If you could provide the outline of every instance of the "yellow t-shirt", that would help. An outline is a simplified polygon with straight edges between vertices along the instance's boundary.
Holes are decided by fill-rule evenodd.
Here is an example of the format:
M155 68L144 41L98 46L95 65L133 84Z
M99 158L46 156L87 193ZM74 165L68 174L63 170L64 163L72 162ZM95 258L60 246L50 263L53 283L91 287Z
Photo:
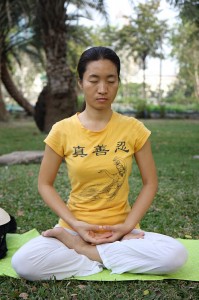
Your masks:
M85 128L78 119L78 113L71 117L56 123L45 140L45 143L51 147L57 154L65 158L69 178L71 185L71 190L67 204L68 208L72 212L76 219L92 224L101 225L111 225L123 223L131 209L128 201L129 189L129 185L128 181L132 168L132 161L134 153L140 150L150 135L150 131L139 121L133 117L129 117L113 112L112 116L108 124L103 130L96 132L91 131ZM70 226L61 219L59 221L59 226L70 228Z

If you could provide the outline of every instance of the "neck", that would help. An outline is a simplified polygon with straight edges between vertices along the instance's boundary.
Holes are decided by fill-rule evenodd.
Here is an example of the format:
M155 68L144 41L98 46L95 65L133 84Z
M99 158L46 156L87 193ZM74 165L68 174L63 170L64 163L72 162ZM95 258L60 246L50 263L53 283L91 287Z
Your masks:
M113 112L112 112L111 108L108 110L93 110L87 107L83 112L78 115L80 121L83 125L85 127L90 130L96 131L101 130L105 127L111 118Z
M107 110L108 109L104 110L94 110L89 108L91 107L86 107L84 111L82 112L83 116L87 118L87 120L95 122L104 122L109 121L112 115L112 110L111 108Z

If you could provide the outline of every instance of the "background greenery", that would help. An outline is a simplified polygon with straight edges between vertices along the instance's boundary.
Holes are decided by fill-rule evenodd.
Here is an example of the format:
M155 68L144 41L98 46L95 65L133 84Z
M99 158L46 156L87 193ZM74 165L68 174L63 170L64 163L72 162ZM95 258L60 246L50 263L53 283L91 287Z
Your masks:
M194 155L198 155L199 134L198 136L199 122L192 120L148 120L144 122L152 132L151 141L159 178L159 190L154 202L141 223L142 228L149 231L155 231L175 237L199 239L198 226L199 222L198 209L199 192L198 188L199 176L199 160L193 158ZM12 278L0 277L0 300L15 299L48 299L52 300L65 299L91 299L95 300L100 299L166 299L171 300L190 299L197 300L199 293L199 282L170 280L151 282L142 281L122 282L105 282L63 281L29 282L22 279L17 280ZM0 166L0 205L16 217L18 226L17 233L22 233L35 227L39 231L52 227L57 222L57 218L43 202L37 191L37 177L40 165L24 165ZM40 133L31 119L30 119L11 122L5 126L1 122L0 133L0 155L19 150L43 150L43 140L46 135ZM60 169L56 182L56 186L63 198L66 199L70 189L64 163ZM129 201L133 202L141 186L140 177L136 165L134 165L130 183L131 189Z
M10 104L17 103L30 115L34 116L35 122L41 131L47 132L56 121L72 115L78 110L77 98L82 96L76 86L76 67L81 53L90 46L110 46L119 54L121 61L121 81L123 87L119 93L118 104L124 104L138 112L136 116L150 115L152 108L160 111L158 117L167 117L167 105L173 110L178 106L178 110L183 111L191 110L199 114L199 65L198 61L199 53L199 2L195 0L166 0L170 7L180 14L172 20L167 20L167 15L160 17L163 0L130 0L129 16L123 16L126 21L114 26L108 23L108 0L46 0L30 1L16 0L0 0L0 7L0 120L6 121L9 117L8 112ZM177 63L176 75L167 90L164 84L164 79L172 74L163 75L163 60L173 57ZM155 87L150 86L147 77L153 75L146 73L150 58L155 58L159 63L159 69ZM100 15L102 17L100 22L93 22L93 26L87 26L85 20L91 20ZM140 85L135 82L135 75L138 71L142 71L143 76ZM40 82L40 86L36 86L36 82Z

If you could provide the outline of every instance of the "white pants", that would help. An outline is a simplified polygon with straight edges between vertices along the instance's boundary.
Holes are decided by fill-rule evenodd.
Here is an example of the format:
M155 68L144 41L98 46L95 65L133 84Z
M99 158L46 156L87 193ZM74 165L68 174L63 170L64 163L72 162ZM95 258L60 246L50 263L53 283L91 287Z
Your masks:
M112 243L97 245L97 249L104 264L91 260L83 255L78 254L75 250L70 249L57 239L40 236L33 239L20 248L14 255L12 259L12 265L19 276L29 280L46 280L54 277L59 280L73 276L82 276L91 275L100 272L105 268L109 269L113 273L120 274L126 272L152 274L168 274L176 271L187 261L187 252L183 245L173 238L163 235L149 232L145 232L144 238L119 241ZM133 230L134 233L140 230Z

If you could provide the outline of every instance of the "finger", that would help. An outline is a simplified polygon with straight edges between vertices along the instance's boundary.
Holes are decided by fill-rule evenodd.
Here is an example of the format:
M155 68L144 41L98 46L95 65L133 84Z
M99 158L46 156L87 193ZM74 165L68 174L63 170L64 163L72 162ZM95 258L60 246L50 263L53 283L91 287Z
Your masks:
M93 233L97 235L98 234L105 234L105 233L110 236L111 235L113 230L112 231L112 226L96 225L89 225L89 229L88 227L87 229L92 236L93 234Z
M91 236L93 239L95 237L95 233L94 232L90 230L88 233L90 237Z
M92 245L96 245L100 244L109 243L114 241L115 240L111 238L113 237L101 238L98 237L98 238L87 237L86 240L88 242L92 244Z
M113 233L109 231L103 232L94 232L90 230L89 232L88 230L88 235L93 238L98 238L96 239L102 238L106 238L112 236Z
M113 231L114 227L115 226L107 225L103 225L99 226L100 228L100 230Z
M108 237L104 239L96 239L96 244L111 243L112 243L119 240L119 238L117 236L113 235L110 237Z
M111 242L106 239L96 239L94 240L93 240L91 244L94 245L98 245L108 243L109 243Z
M104 230L103 227L104 226L98 225L92 225L88 224L87 226L87 230L95 232L98 231Z
M102 239L111 237L113 234L112 232L108 231L107 232L99 233L95 233L95 238L98 239Z

